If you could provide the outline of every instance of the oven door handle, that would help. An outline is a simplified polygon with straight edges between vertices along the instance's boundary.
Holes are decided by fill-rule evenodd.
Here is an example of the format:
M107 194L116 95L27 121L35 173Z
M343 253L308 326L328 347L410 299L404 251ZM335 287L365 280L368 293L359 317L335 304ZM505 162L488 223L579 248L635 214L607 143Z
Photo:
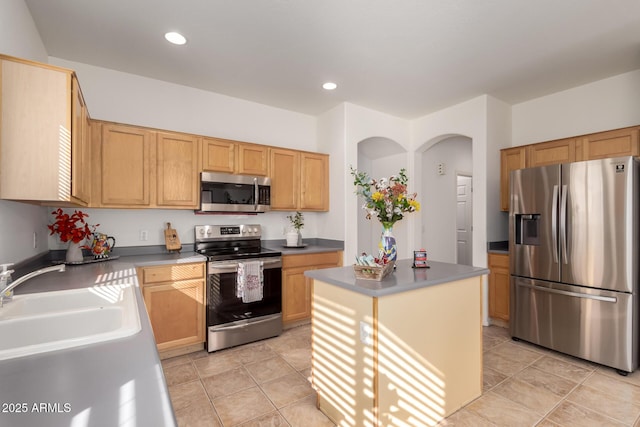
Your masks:
M210 274L220 274L237 272L239 262L234 263L227 263L219 265L209 265L207 273ZM282 264L281 259L276 259L272 260L267 260L263 261L263 268L266 269L281 268Z
M264 318L259 320L250 320L246 322L238 323L234 323L228 326L217 325L215 326L210 326L209 329L217 332L221 331L230 330L244 329L263 323L272 322L277 318L281 317L281 312Z

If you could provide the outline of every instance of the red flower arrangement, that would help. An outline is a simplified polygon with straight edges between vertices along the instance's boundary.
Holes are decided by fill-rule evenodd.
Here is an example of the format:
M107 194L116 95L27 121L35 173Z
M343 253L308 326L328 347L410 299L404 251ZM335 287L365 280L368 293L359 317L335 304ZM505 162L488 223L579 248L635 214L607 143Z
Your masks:
M87 238L99 224L91 226L83 219L89 216L81 211L76 210L72 215L67 214L60 208L52 212L55 216L55 222L47 227L51 231L50 235L59 234L61 242L67 242L71 241L75 243L81 242Z

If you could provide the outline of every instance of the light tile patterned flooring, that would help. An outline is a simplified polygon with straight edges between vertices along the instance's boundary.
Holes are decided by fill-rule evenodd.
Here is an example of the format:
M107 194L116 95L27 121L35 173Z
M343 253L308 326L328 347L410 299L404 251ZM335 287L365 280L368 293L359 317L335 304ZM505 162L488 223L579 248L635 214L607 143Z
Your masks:
M640 427L640 369L626 377L619 376L614 370L525 343L512 341L503 327L484 327L484 380L482 396L441 422L439 426L503 426L507 427L524 426L554 427L561 426L617 426ZM203 351L162 361L179 427L195 426L252 427L274 426L309 427L334 425L315 408L315 394L308 381L311 366L310 327L306 325L286 331L279 337L209 354Z

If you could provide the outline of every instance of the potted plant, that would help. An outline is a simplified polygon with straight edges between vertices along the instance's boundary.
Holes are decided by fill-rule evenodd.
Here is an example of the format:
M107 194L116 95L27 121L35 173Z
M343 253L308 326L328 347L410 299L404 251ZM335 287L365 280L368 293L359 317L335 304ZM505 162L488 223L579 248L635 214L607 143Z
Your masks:
M296 211L295 215L288 215L287 217L290 221L291 225L291 229L287 232L286 236L287 246L302 246L302 237L300 231L304 226L304 220L303 215L300 211Z

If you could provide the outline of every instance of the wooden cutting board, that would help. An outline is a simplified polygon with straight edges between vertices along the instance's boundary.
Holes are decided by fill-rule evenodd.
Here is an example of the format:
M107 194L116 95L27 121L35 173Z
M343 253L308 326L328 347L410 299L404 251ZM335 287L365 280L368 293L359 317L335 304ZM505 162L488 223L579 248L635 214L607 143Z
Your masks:
M171 223L167 223L167 228L164 232L165 238L165 242L167 250L172 251L176 250L180 251L182 247L176 230L171 228Z

